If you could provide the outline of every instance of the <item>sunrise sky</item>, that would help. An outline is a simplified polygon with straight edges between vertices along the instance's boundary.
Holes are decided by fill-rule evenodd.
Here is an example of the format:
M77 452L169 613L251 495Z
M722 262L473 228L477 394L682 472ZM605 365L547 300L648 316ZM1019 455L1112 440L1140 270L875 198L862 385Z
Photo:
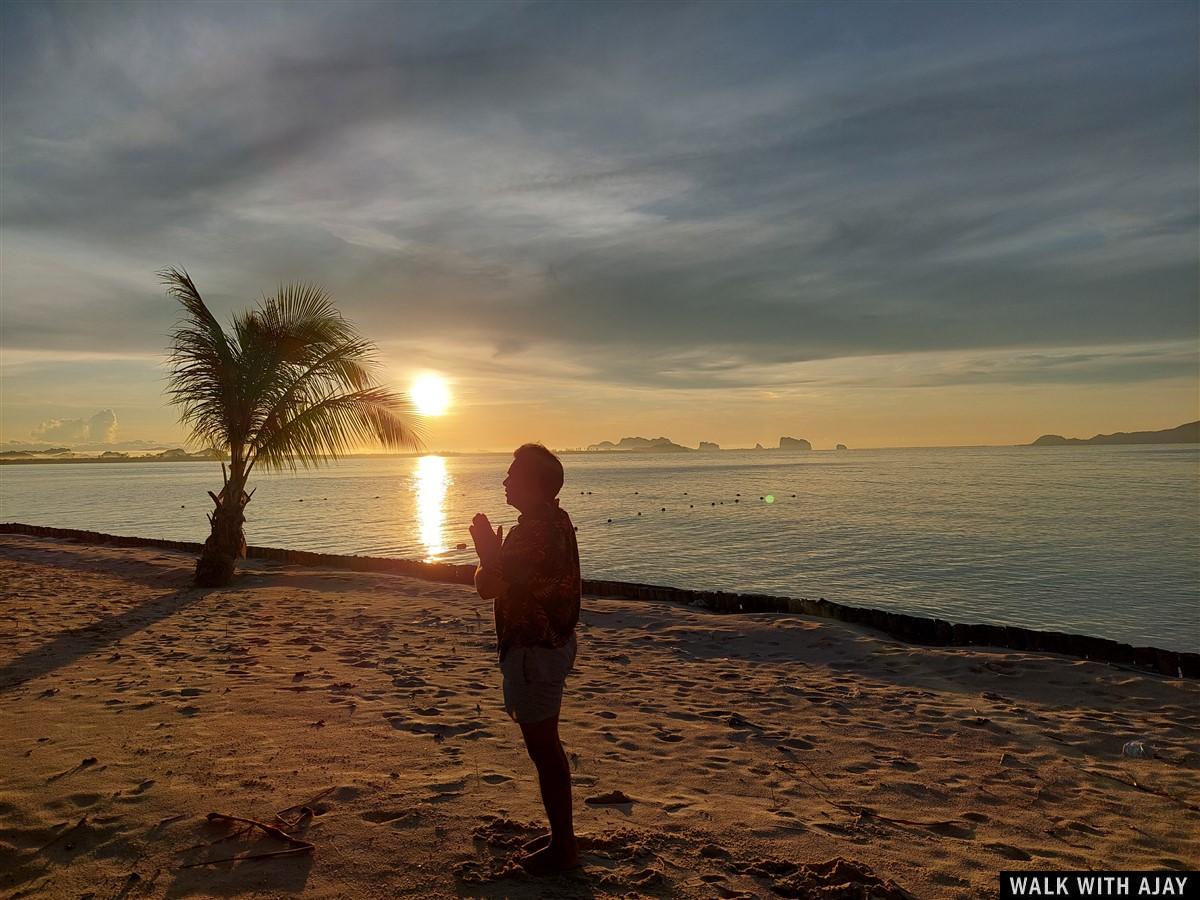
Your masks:
M508 449L530 439L563 449L633 435L741 447L801 436L820 448L1025 443L1046 432L1074 435L1171 427L1200 417L1200 228L1197 142L1199 6L1186 3L806 3L136 4L6 2L0 9L0 224L2 332L0 441L51 445L183 442L163 393L166 338L178 312L154 274L169 264L186 268L223 321L284 281L317 281L380 348L391 384L405 390L421 372L441 375L452 394L447 413L427 423L434 449Z

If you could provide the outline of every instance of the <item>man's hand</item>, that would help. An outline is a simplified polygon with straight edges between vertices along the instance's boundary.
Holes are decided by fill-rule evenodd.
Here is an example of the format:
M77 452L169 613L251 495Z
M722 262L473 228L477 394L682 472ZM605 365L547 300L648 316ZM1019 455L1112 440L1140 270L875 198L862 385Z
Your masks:
M484 513L476 513L470 528L470 533L474 541L476 551L482 565L488 566L497 560L503 541L503 525L499 525L494 533L488 518Z

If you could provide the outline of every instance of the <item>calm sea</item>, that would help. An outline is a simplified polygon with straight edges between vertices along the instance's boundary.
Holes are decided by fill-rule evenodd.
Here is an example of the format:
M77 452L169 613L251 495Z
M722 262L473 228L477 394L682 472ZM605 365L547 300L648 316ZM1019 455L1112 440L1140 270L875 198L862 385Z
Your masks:
M563 454L567 477L560 499L578 527L583 576L678 586L815 597L967 622L986 622L1074 632L1173 649L1200 650L1200 445L1126 447L915 449L787 454L749 451L686 456ZM504 503L502 483L510 457L502 453L461 456L350 460L324 469L257 477L246 529L250 544L465 563L475 561L468 525L479 510L508 531L518 514ZM221 487L217 463L30 465L0 467L0 520L191 541L207 536L208 490Z

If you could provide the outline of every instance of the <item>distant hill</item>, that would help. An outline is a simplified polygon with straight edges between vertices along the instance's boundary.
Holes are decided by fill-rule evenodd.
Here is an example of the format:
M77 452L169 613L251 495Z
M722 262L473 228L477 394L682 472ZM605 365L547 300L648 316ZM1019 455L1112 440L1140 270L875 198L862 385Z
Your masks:
M779 450L802 450L807 451L812 449L811 443L804 439L797 439L790 437L784 436L779 439Z
M665 437L650 439L639 437L625 437L615 444L609 441L604 441L586 447L590 451L625 451L648 452L689 452L693 449L676 444Z
M186 451L180 448L175 448L155 454L155 458L169 461L192 460L221 460L227 458L227 455L216 449L205 449L192 453Z
M1041 436L1029 446L1056 446L1092 444L1099 445L1200 443L1200 420L1166 430L1134 432L1130 433L1120 432L1106 435L1100 434L1088 439L1070 438L1050 434Z
M24 450L7 450L0 452L0 458L33 458L41 456L53 456L72 453L70 448L61 447L59 448L53 448L37 450L32 449Z

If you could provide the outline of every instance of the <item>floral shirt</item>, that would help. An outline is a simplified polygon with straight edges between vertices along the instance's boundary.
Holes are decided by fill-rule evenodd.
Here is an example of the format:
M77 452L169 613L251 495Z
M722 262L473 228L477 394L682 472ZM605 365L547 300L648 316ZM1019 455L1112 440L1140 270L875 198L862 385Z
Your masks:
M579 618L581 594L581 578L577 540L571 519L555 497L547 506L520 514L517 523L506 536L499 555L499 572L505 587L493 601L499 660L503 660L508 648L513 645L559 647L569 642Z

